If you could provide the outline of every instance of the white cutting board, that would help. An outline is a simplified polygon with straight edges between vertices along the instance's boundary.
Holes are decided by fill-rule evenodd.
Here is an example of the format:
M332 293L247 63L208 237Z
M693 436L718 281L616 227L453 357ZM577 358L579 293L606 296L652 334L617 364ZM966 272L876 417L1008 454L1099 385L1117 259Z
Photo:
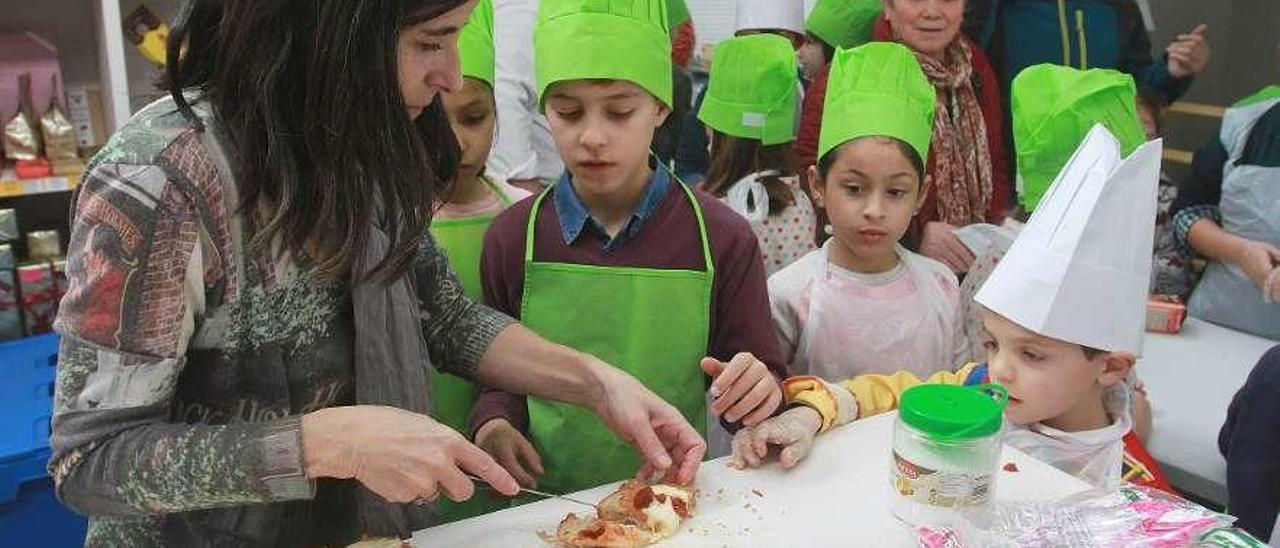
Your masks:
M696 512L676 536L659 545L673 547L818 546L915 546L914 536L889 511L890 450L895 412L844 426L820 436L808 458L792 470L784 470L774 462L763 469L740 471L726 467L727 457L702 464L695 486L701 491ZM463 546L505 548L546 546L537 532L552 533L567 512L590 513L589 509L558 500L548 500L417 532L412 543L419 548ZM1001 471L995 494L1000 501L1053 499L1087 490L1089 485L1007 446L1000 464L1014 462L1019 472ZM571 495L588 503L600 500L617 488L615 483Z

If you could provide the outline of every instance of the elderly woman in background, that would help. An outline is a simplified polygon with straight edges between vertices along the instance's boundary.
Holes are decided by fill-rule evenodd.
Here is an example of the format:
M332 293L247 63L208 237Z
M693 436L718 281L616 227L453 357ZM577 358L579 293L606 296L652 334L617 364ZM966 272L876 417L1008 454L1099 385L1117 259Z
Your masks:
M975 256L955 234L955 229L973 223L1000 222L1011 204L1010 167L1006 156L1002 96L995 73L981 49L960 33L965 7L965 0L883 0L883 17L875 25L874 40L901 42L914 52L924 72L937 91L937 107L927 170L927 197L915 219L914 230L919 252L944 263L958 273L967 272Z

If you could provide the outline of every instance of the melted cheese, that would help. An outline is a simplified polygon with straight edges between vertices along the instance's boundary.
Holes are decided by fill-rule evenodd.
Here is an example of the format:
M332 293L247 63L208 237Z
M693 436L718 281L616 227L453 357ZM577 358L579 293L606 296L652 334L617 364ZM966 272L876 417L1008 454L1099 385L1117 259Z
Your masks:
M655 485L651 487L655 495L665 495L663 503L656 498L642 511L646 518L645 527L664 537L668 537L675 534L683 520L676 511L673 502L676 498L684 502L689 508L688 493L684 490L664 485Z

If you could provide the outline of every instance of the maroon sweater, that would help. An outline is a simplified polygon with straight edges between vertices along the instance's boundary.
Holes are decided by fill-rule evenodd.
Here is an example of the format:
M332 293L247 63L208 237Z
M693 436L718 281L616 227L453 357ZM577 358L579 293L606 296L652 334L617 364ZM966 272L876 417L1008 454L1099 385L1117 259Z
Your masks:
M787 378L786 366L772 326L763 260L755 237L746 220L713 197L695 190L706 224L715 270L713 281L708 355L726 362L739 352L749 352L768 365L778 378ZM683 193L674 181L661 203L641 227L635 237L606 253L605 242L591 230L584 231L572 245L565 244L551 195L544 200L537 219L534 255L535 260L606 266L701 270L705 269L696 218ZM480 263L485 303L515 318L520 318L524 273L524 256L527 224L534 198L525 199L500 214L488 230ZM525 433L529 425L525 397L485 387L481 393L471 415L471 433L493 418L505 418ZM700 367L694 362L687 367Z

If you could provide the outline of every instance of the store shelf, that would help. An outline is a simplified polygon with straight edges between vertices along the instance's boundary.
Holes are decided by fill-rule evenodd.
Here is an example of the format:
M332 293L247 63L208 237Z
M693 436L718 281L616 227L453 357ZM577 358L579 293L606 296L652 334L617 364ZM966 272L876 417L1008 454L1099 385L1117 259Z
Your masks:
M74 191L80 179L80 174L37 178L33 179L19 179L13 178L12 173L6 171L0 178L0 198L9 198Z

